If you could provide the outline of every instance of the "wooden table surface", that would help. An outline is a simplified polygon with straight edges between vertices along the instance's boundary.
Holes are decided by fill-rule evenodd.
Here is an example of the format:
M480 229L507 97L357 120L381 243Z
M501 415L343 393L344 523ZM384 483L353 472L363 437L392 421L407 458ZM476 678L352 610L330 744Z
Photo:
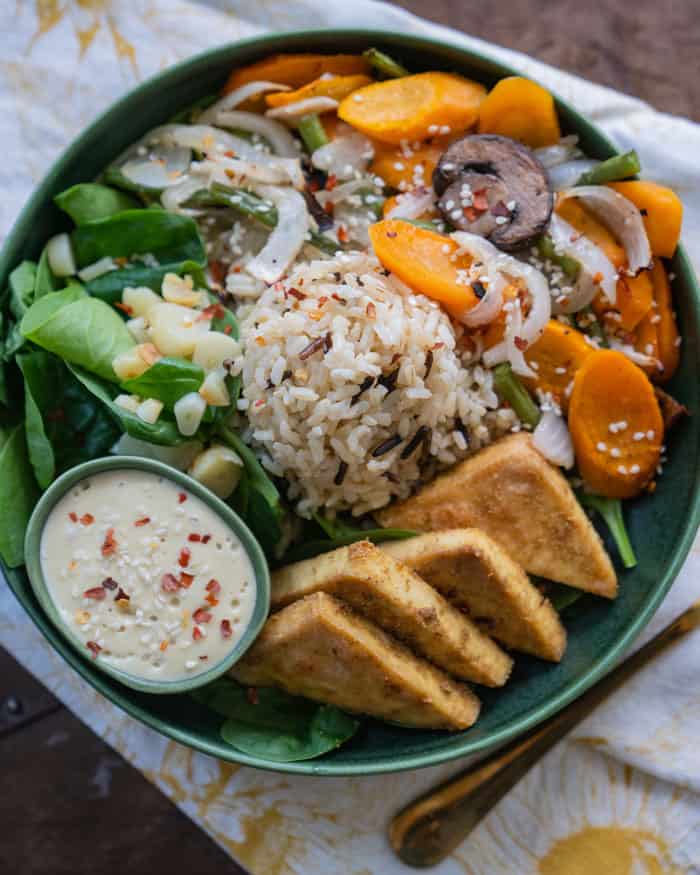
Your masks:
M74 717L51 695L0 649L0 871L28 875L144 875L191 872L200 875L240 875L243 871L135 770ZM402 0L396 5L482 38L526 52L546 62L645 99L658 108L700 120L700 90L695 87L696 52L700 42L700 11L694 0L638 0L634 4L567 0L510 0L506 3L485 3L481 0Z

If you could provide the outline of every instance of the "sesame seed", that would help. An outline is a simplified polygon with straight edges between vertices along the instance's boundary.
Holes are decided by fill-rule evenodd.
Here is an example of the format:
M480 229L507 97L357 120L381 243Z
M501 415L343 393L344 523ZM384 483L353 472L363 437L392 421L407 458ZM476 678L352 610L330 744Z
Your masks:
M566 373L566 368L564 367L559 367L555 368L555 373L559 375L567 374Z
M515 200L511 200L506 203L506 205L507 209L511 212L512 212L516 209L517 204Z
M607 444L601 441L596 444L596 449L601 452L606 452L607 450Z
M631 466L629 470L631 474L636 474L640 473L640 466L637 464L635 464Z
M610 451L611 456L614 458L618 458L621 456L621 452L619 448L613 447Z
M627 470L626 466L622 465L617 466L617 471L621 474L625 475L627 474Z
M462 213L461 210L458 209L454 210L450 213L450 218L454 220L458 220L462 217Z
M635 432L633 435L633 440L635 441L639 441L643 440L645 436L645 432Z
M401 162L395 162L393 166L395 170L399 171L403 171L405 169L405 165Z
M500 216L496 217L495 222L498 225L502 225L508 222L507 218L503 216Z
M655 436L655 432L654 430L651 430L647 431L646 436L648 440L653 440Z
M450 199L445 202L445 209L449 211L455 207L455 203L454 200Z
M441 251L445 254L449 254L451 250L451 247L447 244L443 244L441 248Z
M427 128L428 134L437 134L439 129L439 126L435 124L432 124Z
M363 100L363 96L361 94L357 94L357 93L353 95L353 100L356 102L360 102Z
M449 135L451 132L451 127L448 125L442 125L439 130L440 134L445 135Z

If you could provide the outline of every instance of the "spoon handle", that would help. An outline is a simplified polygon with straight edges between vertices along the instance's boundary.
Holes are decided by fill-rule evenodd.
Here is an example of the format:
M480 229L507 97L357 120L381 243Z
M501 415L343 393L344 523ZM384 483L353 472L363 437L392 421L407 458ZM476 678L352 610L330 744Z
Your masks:
M621 663L578 698L523 737L517 739L411 803L394 818L390 825L389 836L393 849L403 862L416 867L426 867L436 865L451 853L542 756L629 678L670 646L700 626L700 601L691 606L647 643Z

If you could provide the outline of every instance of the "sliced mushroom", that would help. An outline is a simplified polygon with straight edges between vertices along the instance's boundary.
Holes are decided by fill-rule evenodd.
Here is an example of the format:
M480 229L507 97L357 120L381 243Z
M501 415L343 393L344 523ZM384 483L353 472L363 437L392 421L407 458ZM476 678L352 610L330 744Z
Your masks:
M438 207L445 219L456 228L483 236L504 251L511 251L529 244L542 233L548 222L553 208L553 195L549 188L545 170L531 150L512 139L495 135L467 135L451 144L443 154L433 174L433 186L439 198Z

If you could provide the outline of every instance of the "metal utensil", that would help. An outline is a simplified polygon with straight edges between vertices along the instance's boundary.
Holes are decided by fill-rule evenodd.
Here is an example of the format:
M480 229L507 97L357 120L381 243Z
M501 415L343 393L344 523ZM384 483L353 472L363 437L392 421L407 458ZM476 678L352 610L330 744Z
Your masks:
M399 813L390 824L389 837L394 850L404 863L417 867L435 866L464 841L473 829L545 753L635 673L675 643L700 626L700 601L698 601L577 699L540 725L524 738L520 738L414 801Z

